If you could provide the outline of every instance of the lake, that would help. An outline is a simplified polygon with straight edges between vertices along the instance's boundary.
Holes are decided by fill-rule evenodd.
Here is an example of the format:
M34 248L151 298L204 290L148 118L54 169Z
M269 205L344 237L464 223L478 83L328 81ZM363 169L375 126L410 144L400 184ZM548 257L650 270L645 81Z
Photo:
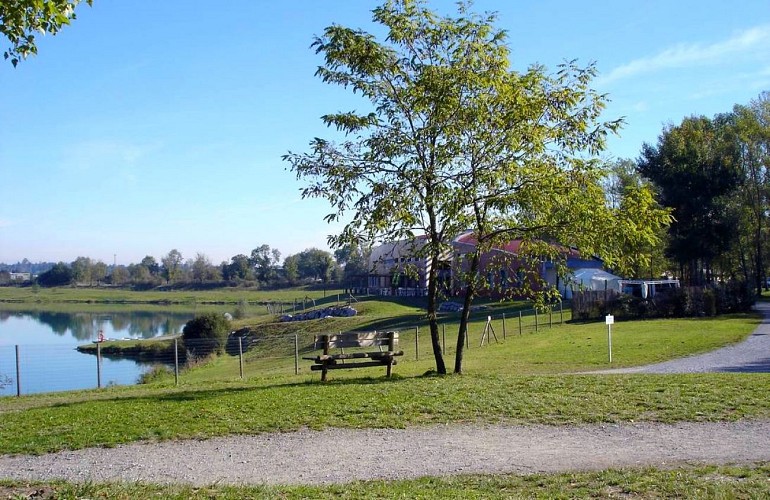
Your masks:
M72 312L57 312L41 310L7 310L0 305L0 396L17 395L16 361L18 348L21 394L25 394L93 388L97 387L97 356L76 352L75 347L97 340L100 330L106 339L144 339L181 332L185 323L194 317L196 311L182 312L165 312L160 308L153 310L118 310L119 306L105 313L104 306L97 307L98 311ZM151 368L152 364L123 359L109 359L102 357L101 386L113 384L135 384L142 373Z

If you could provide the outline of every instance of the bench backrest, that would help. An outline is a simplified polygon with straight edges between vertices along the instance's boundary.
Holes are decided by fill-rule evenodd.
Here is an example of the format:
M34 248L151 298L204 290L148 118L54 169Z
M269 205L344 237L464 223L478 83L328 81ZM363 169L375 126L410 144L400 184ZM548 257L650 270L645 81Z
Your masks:
M392 349L397 345L399 332L375 332L351 332L327 335L319 335L315 336L314 349L325 349L328 337L328 348L348 348L361 347L388 346Z

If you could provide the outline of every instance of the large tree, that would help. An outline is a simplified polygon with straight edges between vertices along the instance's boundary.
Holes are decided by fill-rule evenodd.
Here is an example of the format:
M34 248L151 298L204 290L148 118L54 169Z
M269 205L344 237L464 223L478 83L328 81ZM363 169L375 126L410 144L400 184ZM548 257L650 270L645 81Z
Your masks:
M736 105L733 110L732 119L739 151L739 166L742 177L739 196L735 198L738 215L742 223L741 240L738 246L739 263L744 278L747 282L752 281L757 293L761 293L766 274L765 263L767 249L764 242L767 237L767 220L770 207L770 93L765 92L747 105Z
M335 209L326 220L349 220L340 235L329 238L332 245L402 240L424 235L426 244L415 246L428 263L428 318L437 372L446 373L438 332L439 269L452 238L462 231L472 228L479 244L471 260L469 277L478 267L478 255L509 238L525 238L533 255L556 255L544 241L586 245L587 252L603 248L599 236L611 218L603 202L599 181L604 171L594 157L603 148L605 135L620 126L620 121L598 122L604 99L588 87L595 70L567 63L553 76L537 64L522 74L510 68L506 34L494 28L495 15L477 16L461 1L457 17L441 17L416 0L392 0L373 10L373 20L386 28L384 42L369 33L336 25L328 27L313 45L326 59L316 74L326 82L349 88L372 103L368 112L340 112L322 117L326 124L343 132L347 138L340 143L314 138L307 153L290 153L284 156L299 178L309 182L302 196L326 198ZM468 278L466 312L478 285ZM462 351L458 353L454 371L462 371Z
M38 52L35 37L38 33L55 35L65 26L75 19L75 8L82 0L1 0L0 5L0 33L6 38L10 45L3 53L4 58L16 66L20 60ZM88 5L92 5L92 0L84 0Z
M715 280L714 262L729 249L736 236L737 216L730 208L731 201L740 183L739 152L730 118L724 114L711 119L703 116L686 117L678 126L667 126L660 135L656 147L645 143L638 164L639 172L658 187L661 205L672 208L674 220L669 229L668 256L678 263L685 282L697 285Z

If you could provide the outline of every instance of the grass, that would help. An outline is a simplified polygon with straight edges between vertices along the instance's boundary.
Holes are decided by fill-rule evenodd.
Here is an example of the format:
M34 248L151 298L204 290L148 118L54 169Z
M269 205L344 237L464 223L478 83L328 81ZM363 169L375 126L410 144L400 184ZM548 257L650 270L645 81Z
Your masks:
M770 464L758 464L754 466L708 466L665 469L648 468L555 474L506 475L459 475L423 478L410 480L360 481L342 485L316 486L241 486L211 485L203 487L150 485L138 483L76 484L58 482L44 483L0 482L0 497L30 498L34 495L48 494L57 498L105 498L126 499L158 497L172 499L246 498L263 499L281 498L285 499L324 498L347 499L421 498L454 499L538 498L557 499L588 498L767 498L770 494Z
M427 374L434 366L423 312L417 299L357 302L360 316L301 323L275 323L269 315L253 315L244 320L267 340L245 355L245 381L238 378L238 359L227 355L183 372L178 388L168 376L147 386L105 388L100 390L0 398L0 448L5 453L38 453L95 446L113 446L134 441L208 437L331 427L358 428L473 423L489 423L561 425L632 422L728 421L770 418L770 374L609 375L557 375L563 373L607 368L606 327L603 323L545 326L557 322L553 315L523 315L520 335L518 314L525 304L494 304L474 316L465 363L465 375L440 377ZM201 488L131 484L93 484L41 483L58 497L136 498L152 495L173 498L231 497L454 498L537 497L549 498L612 497L766 497L770 489L768 463L751 467L703 467L667 470L649 469L546 475L458 476L401 481L377 481L319 487L233 487L220 485ZM709 350L744 339L760 321L755 315L735 315L718 318L621 322L613 326L613 367L638 365ZM299 335L305 347L314 333L367 329L401 329L402 348L407 352L395 370L395 378L386 380L382 368L333 372L331 383L318 384L318 375L308 372L309 362L303 361L299 376L293 374L293 335ZM447 363L451 367L458 317L445 314L441 319L447 342ZM488 314L499 341L479 347ZM26 487L24 483L5 482L0 493Z
M339 294L343 301L342 290L332 289L326 291L301 287L277 290L260 290L232 287L204 290L179 290L167 291L157 290L137 291L119 288L81 287L56 287L52 288L30 287L0 287L0 302L41 303L45 304L60 303L72 303L89 304L106 303L129 304L161 304L165 305L178 304L192 305L199 304L237 304L242 301L253 303L281 302L292 305L295 301L301 302L306 297L315 301L317 305L336 302Z
M392 428L465 422L558 425L642 421L665 422L692 421L732 421L744 418L770 418L770 400L765 392L770 383L769 374L697 374L689 375L636 375L528 376L502 375L397 377L392 379L335 379L331 383L295 382L261 379L172 387L118 387L75 393L0 399L0 449L7 453L39 453L96 446L111 446L141 440L158 440L291 431L306 427L317 429L328 427L357 428L375 427Z

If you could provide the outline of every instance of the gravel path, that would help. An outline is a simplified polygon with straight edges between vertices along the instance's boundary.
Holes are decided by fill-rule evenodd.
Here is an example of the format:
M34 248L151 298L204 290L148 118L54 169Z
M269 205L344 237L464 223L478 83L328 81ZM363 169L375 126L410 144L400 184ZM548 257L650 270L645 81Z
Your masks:
M233 436L200 441L192 440L131 444L109 449L95 448L36 456L0 455L0 478L26 480L62 479L76 482L133 481L202 485L213 484L315 484L342 483L360 479L390 479L470 473L526 473L605 469L610 467L669 466L685 463L725 464L770 461L770 421L742 421L729 423L682 423L674 425L639 423L615 425L561 426L477 426L461 425L375 430L334 429L250 436ZM710 353L643 367L607 371L602 373L745 372L770 372L770 304L761 303L756 307L764 313L765 320L745 342Z
M156 483L221 484L311 484L342 483L360 479L389 479L474 473L526 473L605 469L610 467L671 466L684 463L747 463L770 460L770 420L732 423L635 424L556 427L544 426L447 426L412 428L403 430L329 430L231 437L201 441L179 441L125 445L112 449L90 449L57 453L40 457L20 456L0 456L0 477L25 480L58 478L76 482L139 481Z
M715 372L761 372L766 373L770 372L770 303L760 301L754 308L763 314L764 318L762 322L744 342L703 354L686 357L650 365L628 368L597 371L591 373L692 373Z

